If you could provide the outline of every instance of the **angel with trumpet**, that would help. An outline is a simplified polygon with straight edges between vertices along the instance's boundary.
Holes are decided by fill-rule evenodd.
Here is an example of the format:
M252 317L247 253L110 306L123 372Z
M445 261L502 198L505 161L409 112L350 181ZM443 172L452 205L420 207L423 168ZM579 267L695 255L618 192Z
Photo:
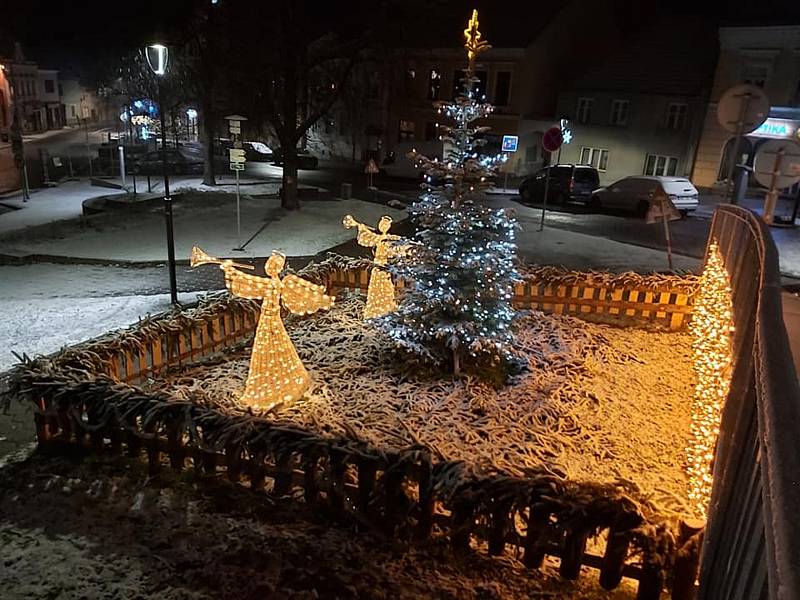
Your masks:
M390 216L382 216L377 225L377 232L368 226L355 220L351 215L346 215L343 220L343 225L347 228L358 227L357 241L359 245L374 248L374 262L376 266L371 270L364 313L364 319L375 318L394 311L397 307L395 296L395 289L389 272L384 268L390 259L404 255L409 247L410 243L400 243L401 237L393 234L388 233L393 221Z
M294 314L308 314L331 308L334 298L325 294L325 288L291 274L281 277L285 264L285 256L275 251L265 264L266 278L241 272L237 269L254 269L253 265L245 265L209 256L198 247L194 247L191 256L191 267L206 264L218 264L225 274L226 286L230 293L244 298L262 299L261 311L254 340L249 370L241 402L259 410L270 410L278 406L288 404L300 398L308 387L309 377L283 324L280 312L282 306Z

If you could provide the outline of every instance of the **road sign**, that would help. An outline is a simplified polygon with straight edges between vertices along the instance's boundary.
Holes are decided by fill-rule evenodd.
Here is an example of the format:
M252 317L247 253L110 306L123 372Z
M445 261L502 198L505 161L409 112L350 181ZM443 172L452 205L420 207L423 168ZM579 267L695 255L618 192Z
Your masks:
M246 163L245 149L231 148L229 150L229 159L231 163Z
M235 114L233 115L229 115L223 118L227 119L225 120L234 121L239 121L237 122L247 121L248 119L247 117Z
M518 136L510 135L504 135L502 139L502 144L501 148L503 152L516 152L518 147Z
M771 140L762 144L755 156L753 174L757 181L768 189L772 187L774 178L774 188L778 190L784 189L796 183L800 177L800 145L790 140Z
M241 162L231 162L229 165L230 170L235 171L243 171L245 168L245 164Z
M770 106L769 101L763 90L756 86L748 84L740 84L728 89L720 99L717 109L718 122L729 132L745 134L753 131L762 125L768 117Z
M238 122L231 122L229 126L229 132L236 135L241 134L241 130L240 123Z
M563 135L560 127L554 126L547 130L542 137L542 147L549 152L556 152L563 142Z

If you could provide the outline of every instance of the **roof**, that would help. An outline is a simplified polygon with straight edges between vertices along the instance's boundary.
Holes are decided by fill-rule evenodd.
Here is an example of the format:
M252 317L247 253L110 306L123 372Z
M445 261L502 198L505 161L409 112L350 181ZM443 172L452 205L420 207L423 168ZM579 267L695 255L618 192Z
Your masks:
M718 52L718 38L716 28L706 20L697 17L661 16L655 21L642 26L622 40L617 50L613 51L596 66L574 80L571 87L575 90L607 91L672 95L699 95L711 86Z

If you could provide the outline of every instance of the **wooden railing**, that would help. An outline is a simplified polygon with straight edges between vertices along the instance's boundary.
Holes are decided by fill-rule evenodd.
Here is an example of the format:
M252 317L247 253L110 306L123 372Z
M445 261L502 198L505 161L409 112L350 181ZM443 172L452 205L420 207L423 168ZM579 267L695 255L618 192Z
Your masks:
M714 481L703 548L700 581L700 598L724 600L762 598L793 600L800 598L800 413L800 390L782 317L779 267L777 251L767 226L751 212L735 206L723 206L715 211L709 239L717 242L731 281L734 329L733 338L733 372L730 392L723 411L714 465Z
M588 321L663 330L677 331L685 328L692 310L692 294L694 290L694 278L660 275L642 276L630 273L616 276L605 273L564 271L548 267L530 269L522 274L524 281L514 286L513 306L518 309L533 309L548 313L577 316ZM367 290L370 268L363 268L332 270L326 281L328 289L335 293L345 290ZM396 286L400 291L406 286L402 281L397 281Z

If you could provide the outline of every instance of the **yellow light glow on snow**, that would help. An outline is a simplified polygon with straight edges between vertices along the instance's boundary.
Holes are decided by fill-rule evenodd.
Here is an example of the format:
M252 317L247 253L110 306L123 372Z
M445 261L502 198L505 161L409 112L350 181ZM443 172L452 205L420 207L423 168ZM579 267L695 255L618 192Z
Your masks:
M408 245L400 245L396 242L402 238L388 233L392 223L392 219L385 215L379 220L377 232L364 224L357 221L350 215L346 215L343 220L343 225L347 228L357 227L359 232L357 238L359 245L374 248L374 256L373 261L376 265L371 271L364 314L365 319L375 318L394 311L397 307L395 296L395 289L390 275L384 268L389 260L403 254L407 250Z
M721 412L729 391L732 366L731 344L732 320L732 308L729 278L716 242L712 242L707 263L701 276L689 329L692 336L693 364L696 380L692 413L690 442L686 449L689 480L689 500L696 515L705 519L713 482L712 464L720 426Z
M226 285L231 294L250 299L263 299L259 320L254 340L249 371L241 401L257 410L266 410L293 402L302 396L309 384L309 376L296 351L284 327L280 314L281 306L296 314L309 314L331 308L334 299L324 293L326 288L314 284L294 275L280 276L285 264L285 256L274 252L265 264L266 278L239 272L232 261L216 259L196 248L192 254L192 264L216 262L224 272Z

